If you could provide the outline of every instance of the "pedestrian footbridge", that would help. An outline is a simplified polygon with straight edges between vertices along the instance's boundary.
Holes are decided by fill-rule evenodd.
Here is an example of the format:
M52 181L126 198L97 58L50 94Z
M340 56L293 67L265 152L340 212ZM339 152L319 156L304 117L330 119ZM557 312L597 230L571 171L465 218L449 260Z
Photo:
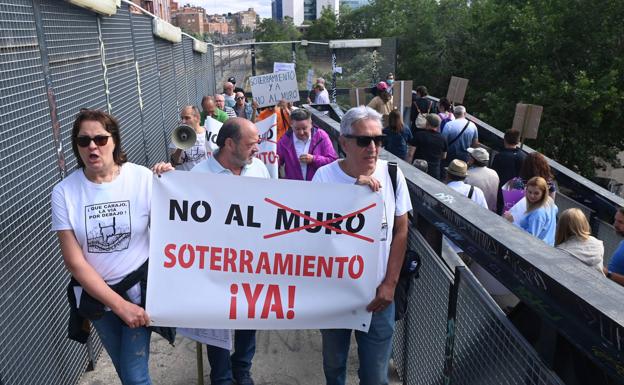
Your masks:
M177 125L179 108L188 104L198 105L203 95L214 95L225 67L225 57L214 58L219 47L199 45L187 34L177 43L154 36L152 15L130 7L126 0L113 16L100 15L60 0L0 1L0 154L4 162L0 166L0 327L0 385L30 385L114 384L115 378L95 336L84 346L65 339L68 310L64 291L68 280L55 235L49 232L51 188L77 165L70 144L71 125L76 112L85 107L108 110L121 121L124 146L130 161L148 166L165 159L170 132ZM386 152L384 158L397 161L406 177L414 211L410 221L409 245L423 256L423 266L410 291L408 316L398 323L393 348L395 384L624 384L624 306L621 300L624 289L593 270L571 262L567 256L514 227L491 212L483 210L444 185ZM258 354L253 373L260 384L323 384L318 331L260 332ZM550 159L561 193L556 194L558 208L580 207L590 219L594 235L605 242L605 263L620 239L610 225L617 206L624 206L623 200ZM195 345L188 340L179 340L175 350L157 339L151 352L155 384L189 384L198 382ZM522 301L517 311L505 315L458 256L443 248L443 235L450 238ZM338 149L337 134L343 110L335 104L303 107L311 110L314 122L329 133ZM470 117L478 126L480 139L493 154L502 148L502 132L475 117ZM245 68L247 57L233 53L228 62ZM352 353L350 383L355 383L355 357ZM207 363L201 367L207 380Z

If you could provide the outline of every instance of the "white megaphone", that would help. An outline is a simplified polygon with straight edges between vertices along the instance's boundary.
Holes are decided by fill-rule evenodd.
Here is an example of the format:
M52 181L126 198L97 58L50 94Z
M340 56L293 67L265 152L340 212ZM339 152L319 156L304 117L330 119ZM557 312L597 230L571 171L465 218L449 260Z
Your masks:
M180 149L185 150L193 146L197 140L197 136L195 130L191 127L187 125L180 125L173 130L171 136L171 141L176 147Z

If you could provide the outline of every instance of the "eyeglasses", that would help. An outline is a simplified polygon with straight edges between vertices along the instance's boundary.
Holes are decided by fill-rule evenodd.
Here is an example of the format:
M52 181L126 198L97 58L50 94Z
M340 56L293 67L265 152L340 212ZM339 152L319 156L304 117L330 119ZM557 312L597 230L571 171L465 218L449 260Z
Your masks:
M108 140L111 136L109 135L98 135L94 137L84 136L77 136L76 138L76 142L78 146L83 147L88 147L92 141L98 146L104 146L107 144Z
M362 147L364 148L369 146L372 140L373 141L374 141L376 147L380 146L381 145L383 140L386 136L387 135L369 136L362 136L354 135L346 134L348 135L343 135L345 138L356 139L356 142L357 146Z
M235 97L235 100L241 100L245 98L242 97Z

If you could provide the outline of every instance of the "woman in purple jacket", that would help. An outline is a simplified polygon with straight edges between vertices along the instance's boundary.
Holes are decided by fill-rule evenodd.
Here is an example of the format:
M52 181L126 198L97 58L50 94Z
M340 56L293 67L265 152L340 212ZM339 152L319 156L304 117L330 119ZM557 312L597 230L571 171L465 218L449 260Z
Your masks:
M298 109L291 112L290 116L291 122L291 129L281 137L277 144L277 153L279 157L279 165L284 167L284 178L289 179L311 181L318 168L332 162L338 158L330 139L326 132L312 124L310 113L304 109Z

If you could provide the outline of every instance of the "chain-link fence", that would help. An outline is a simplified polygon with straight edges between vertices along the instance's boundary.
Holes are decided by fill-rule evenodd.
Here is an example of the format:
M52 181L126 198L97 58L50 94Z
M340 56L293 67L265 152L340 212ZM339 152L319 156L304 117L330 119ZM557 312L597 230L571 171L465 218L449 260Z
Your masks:
M70 146L71 123L80 108L106 109L120 120L124 148L132 161L146 166L166 159L166 146L170 131L177 124L179 107L186 104L198 104L202 95L211 94L215 89L212 53L202 54L193 51L191 39L183 35L183 42L174 44L156 37L152 34L152 16L130 11L126 2L113 17L100 16L60 0L0 0L0 155L4 161L0 168L1 180L0 238L0 385L73 384L102 347L94 337L89 345L81 345L66 339L68 311L65 289L69 276L64 267L55 234L50 232L50 192L61 177L75 168L76 162Z
M404 320L398 322L394 338L393 351L394 361L401 379L407 385L434 384L562 384L561 380L545 365L471 273L459 261L452 271L429 246L420 233L411 227L409 239L410 247L418 252L424 260L419 278L412 281L409 297L408 312Z
M221 88L222 83L233 75L237 80L237 86L250 91L246 80L254 74L260 75L274 72L274 63L294 63L300 90L303 94L310 89L315 79L321 77L325 79L330 94L334 83L338 89L349 89L359 87L370 87L379 81L384 79L389 72L395 73L396 63L396 38L383 38L380 47L364 48L343 48L331 50L327 41L265 42L248 42L235 45L215 47L215 77L217 81L217 91ZM338 104L348 105L349 92L337 94Z

